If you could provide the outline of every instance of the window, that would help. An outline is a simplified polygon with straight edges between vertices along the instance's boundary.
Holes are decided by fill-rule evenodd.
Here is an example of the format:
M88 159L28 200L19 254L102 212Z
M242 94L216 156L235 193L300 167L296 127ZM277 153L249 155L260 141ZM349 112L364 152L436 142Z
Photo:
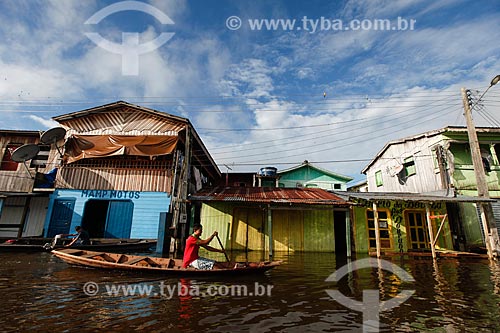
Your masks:
M411 157L409 157L404 160L404 164L403 164L405 169L406 177L408 177L412 175L415 175L416 173L414 158L412 155Z
M411 249L421 249L430 248L428 240L428 232L425 223L425 211L408 211L405 212L409 237L410 241L410 245Z
M40 149L39 153L31 160L30 164L30 168L40 167L41 168L45 168L47 164L49 156L50 150L50 146L48 145L39 145Z
M382 175L382 171L380 170L375 173L376 186L378 187L383 185Z
M8 144L6 148L2 159L1 164L0 170L9 171L16 171L18 167L18 163L12 160L12 154L14 150L21 146L21 144L11 143L9 144Z
M389 212L386 210L378 210L378 214L379 232L381 248L390 249L391 247L389 216ZM370 248L376 248L376 235L374 217L374 212L371 210L367 210L368 233L369 245Z
M341 189L341 184L334 184L334 189Z

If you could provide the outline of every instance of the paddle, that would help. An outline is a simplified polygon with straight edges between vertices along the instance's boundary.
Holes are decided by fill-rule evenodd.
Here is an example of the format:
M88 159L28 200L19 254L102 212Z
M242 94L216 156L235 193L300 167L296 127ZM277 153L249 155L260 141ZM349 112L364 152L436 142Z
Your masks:
M229 257L228 259L227 253L226 253L218 235L217 233L216 236L216 237L218 241L221 248L224 252L227 262L230 262Z

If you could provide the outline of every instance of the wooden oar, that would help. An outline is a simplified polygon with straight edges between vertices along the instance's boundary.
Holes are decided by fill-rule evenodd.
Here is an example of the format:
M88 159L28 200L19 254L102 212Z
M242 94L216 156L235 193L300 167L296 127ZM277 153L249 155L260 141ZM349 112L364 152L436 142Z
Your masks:
M216 236L216 237L218 241L221 248L224 252L227 262L230 262L229 257L228 257L226 252L225 251L221 241L217 233Z

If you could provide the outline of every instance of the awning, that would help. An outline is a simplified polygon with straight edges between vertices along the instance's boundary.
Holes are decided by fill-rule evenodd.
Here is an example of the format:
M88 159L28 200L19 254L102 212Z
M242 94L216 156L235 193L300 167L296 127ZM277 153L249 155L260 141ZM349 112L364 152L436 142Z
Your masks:
M73 135L67 140L65 153L67 158L67 163L71 163L84 158L93 158L114 156L121 155L148 156L166 155L173 152L177 144L178 140L178 136L136 136L114 135Z

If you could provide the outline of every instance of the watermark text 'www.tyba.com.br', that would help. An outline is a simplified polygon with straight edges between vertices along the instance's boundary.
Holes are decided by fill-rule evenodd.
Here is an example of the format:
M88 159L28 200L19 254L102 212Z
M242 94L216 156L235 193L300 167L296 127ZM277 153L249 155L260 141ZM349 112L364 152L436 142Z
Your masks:
M226 19L226 27L230 30L237 30L245 26L252 31L299 31L306 32L311 34L323 31L367 31L371 30L378 31L411 31L415 29L416 20L399 17L395 19L355 19L347 21L340 19L333 19L324 17L316 18L311 18L304 16L300 19L266 18L242 20L239 16L231 16Z

